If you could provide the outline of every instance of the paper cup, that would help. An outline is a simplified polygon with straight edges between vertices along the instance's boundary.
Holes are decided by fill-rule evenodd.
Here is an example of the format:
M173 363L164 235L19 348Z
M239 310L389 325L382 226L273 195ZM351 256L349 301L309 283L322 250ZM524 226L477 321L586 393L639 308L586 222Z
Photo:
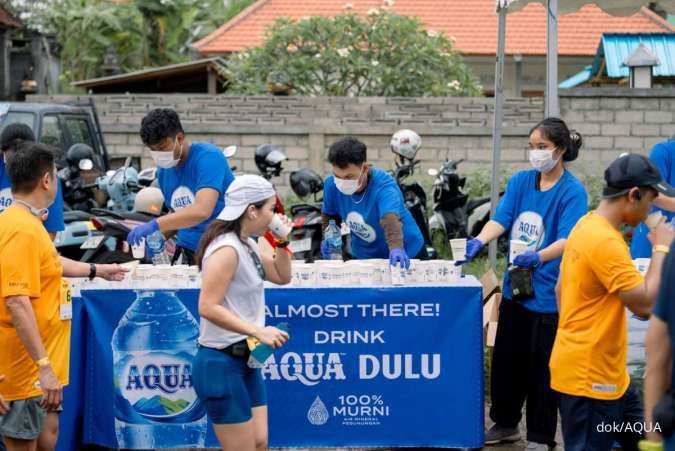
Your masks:
M275 214L272 219L268 227L277 237L282 238L287 238L293 228L283 222L280 215Z
M138 245L133 245L131 246L133 259L137 259L140 260L144 258L145 256L145 238L142 238L139 243Z
M660 223L662 221L663 215L661 211L657 211L653 213L652 213L646 218L645 223L650 230L656 228Z
M374 285L376 281L376 272L377 274L377 280L380 280L379 274L373 264L365 261L361 261L357 266L359 273L359 285L363 287L369 287Z
M354 260L347 261L347 268L349 272L349 284L353 286L358 286L360 283L360 279L362 263L358 261Z
M633 262L635 266L641 274L643 276L645 276L649 268L651 260L650 258L638 258L633 261Z
M449 283L457 282L461 277L461 270L462 266L456 266L454 261L445 261L443 265L444 270L443 279L444 282Z
M406 284L407 276L407 270L398 266L390 266L391 284L397 286L401 286Z
M318 285L324 287L328 287L332 285L334 278L335 267L329 264L323 263L316 265L316 277Z
M453 260L460 261L466 260L466 252L467 242L466 238L460 238L458 239L451 239L450 244L453 256Z
M520 240L511 240L510 242L509 263L513 264L514 259L518 256L524 253L530 249L528 243Z

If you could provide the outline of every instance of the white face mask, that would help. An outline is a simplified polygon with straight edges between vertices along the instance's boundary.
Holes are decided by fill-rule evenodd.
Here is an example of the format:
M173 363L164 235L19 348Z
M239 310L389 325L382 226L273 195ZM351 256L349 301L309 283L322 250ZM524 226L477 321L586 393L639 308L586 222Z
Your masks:
M151 156L159 168L167 169L171 168L176 167L179 162L182 155L182 145L181 148L181 152L178 159L174 159L173 156L175 152L175 149L178 144L177 137L173 148L171 152L163 151L154 151L150 150Z
M365 169L365 166L358 178L354 180L350 180L339 178L335 175L334 179L336 187L340 192L346 195L353 195L358 189L360 181Z
M547 173L554 169L558 162L558 159L553 159L553 154L554 150L546 149L531 149L529 153L529 159L532 167L543 173Z

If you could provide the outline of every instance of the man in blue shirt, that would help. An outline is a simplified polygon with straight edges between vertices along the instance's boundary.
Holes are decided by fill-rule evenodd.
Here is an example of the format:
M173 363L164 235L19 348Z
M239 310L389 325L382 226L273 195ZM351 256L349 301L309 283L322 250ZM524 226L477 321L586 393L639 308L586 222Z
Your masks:
M389 258L391 266L400 265L408 269L411 258L427 258L421 231L405 206L402 194L395 180L383 170L370 166L367 161L367 146L354 137L346 137L331 145L328 157L334 175L327 177L324 184L324 197L323 204L324 230L330 219L347 222L351 233L351 252L356 259L378 259ZM328 258L329 251L327 243L324 239L321 249L324 257Z
M175 263L182 254L184 263L194 264L194 253L206 228L224 207L224 193L234 178L226 158L221 149L209 143L188 142L178 116L173 109L155 109L146 115L142 121L140 133L143 143L149 148L152 157L158 167L157 178L167 205L173 212L147 223L138 226L129 233L128 242L133 245L158 230L167 235L177 231L177 249L173 259Z
M649 158L656 166L662 176L664 181L672 186L675 185L675 136L669 140L656 144L652 149ZM649 230L645 223L641 223L635 230L631 243L631 255L634 259L639 258L650 258L652 246L647 237ZM660 211L668 222L674 220L675 216L675 199L670 198L660 195L654 203L653 212Z
M21 123L12 123L4 127L0 136L0 148L4 157L0 161L0 213L13 204L13 197L11 191L11 184L7 172L6 161L17 148L26 143L35 141L35 137L32 130L28 125ZM53 240L57 232L65 230L63 210L64 210L62 193L60 179L57 184L57 195L55 201L49 208L49 214L43 225Z

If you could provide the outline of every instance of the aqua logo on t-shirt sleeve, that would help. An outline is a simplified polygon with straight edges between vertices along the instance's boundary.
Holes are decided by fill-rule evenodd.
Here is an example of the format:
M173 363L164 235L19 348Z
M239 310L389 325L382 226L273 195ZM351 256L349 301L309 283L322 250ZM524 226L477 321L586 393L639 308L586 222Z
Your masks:
M358 212L352 211L347 215L346 222L349 227L351 232L358 237L368 243L373 243L377 238L377 233L373 227L366 223L362 215Z
M544 240L545 234L543 219L538 213L531 211L525 211L519 215L514 224L511 231L511 239L527 242L530 248L538 249L541 244Z
M195 202L195 196L192 191L188 188L184 186L180 186L174 190L171 199L171 207L175 210L179 210L183 208L187 207L191 205Z
M4 210L12 205L13 201L13 197L11 192L11 188L7 188L0 190L0 212L4 211Z

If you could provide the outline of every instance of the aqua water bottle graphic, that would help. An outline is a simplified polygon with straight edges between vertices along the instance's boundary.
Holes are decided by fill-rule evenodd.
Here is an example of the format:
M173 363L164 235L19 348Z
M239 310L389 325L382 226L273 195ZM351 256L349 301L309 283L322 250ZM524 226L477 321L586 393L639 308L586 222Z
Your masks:
M114 403L115 429L119 448L141 449L191 447L203 448L206 434L207 422L206 413L193 388L192 373L192 363L197 351L198 323L172 291L136 291L137 297L120 321L113 334L112 343L114 374Z

